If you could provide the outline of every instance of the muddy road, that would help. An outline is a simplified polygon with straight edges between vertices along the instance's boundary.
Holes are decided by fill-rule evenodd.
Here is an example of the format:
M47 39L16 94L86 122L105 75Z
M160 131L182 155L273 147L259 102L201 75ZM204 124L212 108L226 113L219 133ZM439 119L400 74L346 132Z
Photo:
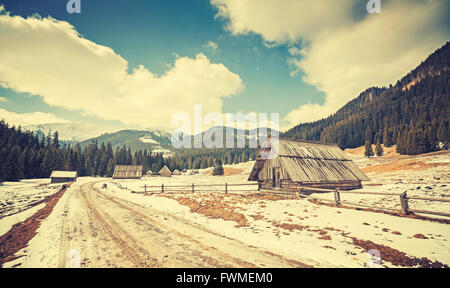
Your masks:
M94 187L95 182L81 184L75 184L67 191L68 195L61 199L64 210L62 216L59 259L58 267L137 267L308 267L305 264L258 248L249 246L239 241L213 231L172 214L142 206L115 197L103 189L98 189Z

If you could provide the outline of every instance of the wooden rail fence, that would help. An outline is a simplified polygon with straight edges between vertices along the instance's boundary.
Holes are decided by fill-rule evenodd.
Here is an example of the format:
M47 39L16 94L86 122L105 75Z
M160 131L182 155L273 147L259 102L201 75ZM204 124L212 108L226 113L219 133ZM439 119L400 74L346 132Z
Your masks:
M400 212L404 215L412 213L426 214L450 217L450 213L414 209L410 209L409 204L409 200L429 201L450 202L450 199L446 199L412 196L407 196L407 191L401 194L397 193L390 193L363 191L347 191L336 189L334 190L321 188L301 187L300 189L294 190L283 189L279 190L265 189L263 191L258 183L234 183L212 184L194 184L176 185L142 185L143 191L133 192L146 195L152 193L189 192L218 192L222 191L226 194L236 192L260 193L264 194L287 195L303 198L307 198L335 204L336 205L345 204L351 206L382 210L393 211L398 212L398 209L368 205L347 201L341 199L341 194L379 195L382 196L392 196L399 197L401 208ZM322 198L315 195L308 195L303 192L334 193L334 200ZM238 187L240 186L254 186L255 189L230 189L230 187ZM218 187L223 189L211 190L212 187Z
M157 185L143 185L144 191L138 191L133 193L142 193L146 195L150 193L154 193L181 192L192 192L192 193L205 191L209 191L213 192L222 191L226 194L229 192L255 192L259 191L259 187L257 183L239 183L207 184L199 184L191 183L193 184L177 185L163 185L165 184ZM228 189L231 187L237 187L239 186L255 186L256 189L251 190L247 189ZM212 187L216 187L223 188L223 190L211 190ZM209 187L205 189L200 189L203 187ZM153 189L157 187L159 189Z
M399 197L401 208L401 214L406 215L412 213L426 214L450 217L450 213L433 211L422 210L412 209L409 208L409 200L435 201L442 202L450 202L450 199L431 198L427 197L407 196L407 191L401 194L395 193L363 192L365 191L345 191L337 189L333 190L329 189L303 187L299 190L281 191L275 191L271 190L263 191L263 193L291 195L295 195L299 197L312 199L332 203L336 205L346 204L347 205L366 208L384 210L394 211L398 211L398 209L383 207L368 205L346 201L341 200L341 194L351 194L372 195L391 196L395 196ZM334 193L334 200L326 199L314 196L302 194L300 193L305 192L319 192Z

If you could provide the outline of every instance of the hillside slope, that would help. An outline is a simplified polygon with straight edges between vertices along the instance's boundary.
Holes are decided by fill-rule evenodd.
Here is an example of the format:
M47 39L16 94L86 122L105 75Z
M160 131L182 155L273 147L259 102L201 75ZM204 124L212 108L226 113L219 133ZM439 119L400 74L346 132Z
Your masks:
M105 143L110 143L114 149L120 148L125 145L128 149L129 146L132 152L141 151L145 150L150 151L156 150L157 151L162 151L170 147L171 139L171 134L165 131L161 130L123 130L113 133L107 133L100 136L88 139L79 143L83 149L93 142L97 142L98 144Z
M440 141L446 145L449 141L448 129L450 118L450 107L449 98L450 42L447 42L444 46L437 50L416 68L401 79L393 86L380 88L376 87L369 88L329 117L312 123L300 124L283 134L287 137L336 143L342 148L353 148L363 145L366 140L374 143L378 140L388 146L397 143L399 147L399 152L405 154L414 154L435 151Z

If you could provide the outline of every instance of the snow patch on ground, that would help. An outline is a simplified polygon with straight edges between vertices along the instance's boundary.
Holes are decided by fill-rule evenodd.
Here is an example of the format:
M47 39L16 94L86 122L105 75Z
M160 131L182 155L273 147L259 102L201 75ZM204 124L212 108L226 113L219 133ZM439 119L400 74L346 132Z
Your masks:
M206 169L201 169L199 174L168 177L150 177L139 180L108 180L108 192L133 203L165 211L199 224L217 232L239 240L246 244L266 249L296 259L308 259L307 263L317 267L364 267L370 258L364 249L353 244L351 237L363 240L367 240L405 252L408 256L428 259L450 265L450 230L449 225L430 221L407 218L372 212L337 208L314 204L305 199L297 200L272 200L244 197L231 193L246 194L250 192L230 191L241 187L229 187L229 195L225 195L223 186L209 187L202 191L190 193L189 188L192 183L199 184L249 183L247 179L254 161L235 165L226 165L235 168L242 168L244 172L231 176L215 176L205 175ZM366 186L358 191L368 191L378 193L388 192L398 195L408 190L408 196L437 197L445 198L450 196L448 185L450 181L447 167L439 166L420 171L409 170L386 173L370 173L371 183L381 186ZM167 194L171 197L187 197L203 203L207 201L222 201L244 214L248 222L248 226L237 228L236 222L209 218L201 214L191 212L189 208L180 204L175 200L158 195L146 196L130 192L143 190L143 184L158 186L164 184L167 190L170 185L186 185L185 193ZM341 200L382 207L400 209L400 201L398 196L347 194L342 193ZM410 208L415 209L450 212L449 203L410 200ZM382 157L368 159L363 157L356 157L361 167L373 165L379 161L395 161L395 159L387 160ZM447 161L448 154L432 156L432 161ZM334 199L331 193L315 193L314 196L329 199ZM423 234L427 239L414 238L416 234ZM256 190L256 186L244 186L249 190ZM385 261L384 266L393 267L391 263Z
M31 208L41 201L42 201L49 196L58 192L62 185L63 184L49 184L51 179L32 179L30 180L24 180L17 182L4 182L2 186L0 186L0 219L25 211Z
M143 136L145 137L140 137L139 140L140 142L145 143L154 144L158 145L159 144L158 142L151 138L150 138Z
M12 216L8 216L0 219L0 236L1 236L8 232L11 228L13 226L18 223L24 222L26 220L30 217L34 215L34 214L45 206L45 203L42 203L24 211L13 215Z

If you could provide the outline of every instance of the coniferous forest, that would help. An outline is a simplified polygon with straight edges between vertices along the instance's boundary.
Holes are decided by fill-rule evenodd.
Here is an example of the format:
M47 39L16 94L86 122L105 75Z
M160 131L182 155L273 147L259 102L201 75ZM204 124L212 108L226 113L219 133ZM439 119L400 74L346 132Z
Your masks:
M396 144L398 153L412 155L444 149L448 146L449 140L450 104L450 41L435 52L394 86L387 88L369 88L328 118L311 123L301 124L286 132L283 136L294 138L336 143L343 149L363 146L367 141L373 144L379 142L388 147Z
M2 120L0 124L0 181L13 181L21 179L38 178L48 178L53 170L60 170L77 171L79 176L101 176L112 177L115 165L142 165L144 174L148 171L158 172L166 164L171 170L196 169L211 167L214 165L216 158L223 159L224 163L229 164L244 162L255 158L257 152L256 149L190 149L177 153L172 157L164 158L162 154L153 154L145 150L132 153L130 148L123 146L113 151L111 144L93 142L83 149L77 144L73 146L69 144L60 145L57 131L42 138L29 131L22 131L20 127L11 127Z

